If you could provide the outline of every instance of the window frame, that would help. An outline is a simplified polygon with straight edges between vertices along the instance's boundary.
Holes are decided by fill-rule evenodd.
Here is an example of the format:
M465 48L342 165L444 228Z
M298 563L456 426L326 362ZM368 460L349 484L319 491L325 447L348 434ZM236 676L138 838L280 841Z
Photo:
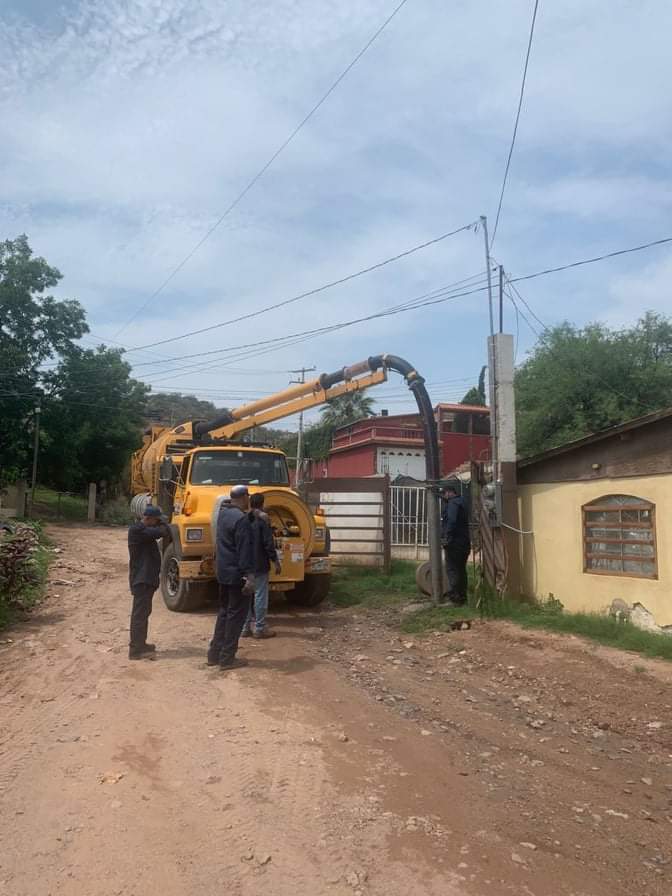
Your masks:
M631 496L614 493L593 500L582 506L582 552L583 572L586 574L654 580L658 580L658 562L656 516L656 505L652 502ZM652 537L650 542L644 542L640 539L630 539L587 536L587 529L625 529L628 522L621 518L619 522L587 520L587 513L623 511L646 510L650 515L650 521L643 522L639 520L629 528L651 530ZM625 558L622 552L620 556L603 552L592 552L587 549L591 543L629 545L634 544L651 544L654 553L648 557L635 555ZM653 562L653 572L633 572L622 570L596 569L588 565L589 558L598 559L620 559L622 563L626 560ZM612 497L633 498L631 503L618 505L601 503Z

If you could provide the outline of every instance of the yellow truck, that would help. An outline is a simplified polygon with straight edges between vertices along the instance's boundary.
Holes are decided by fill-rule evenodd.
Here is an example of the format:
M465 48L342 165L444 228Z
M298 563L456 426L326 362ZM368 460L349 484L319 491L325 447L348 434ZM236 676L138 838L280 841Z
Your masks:
M171 428L152 426L144 435L142 447L133 455L131 468L132 508L138 517L149 503L159 504L168 516L172 540L162 546L161 592L167 606L174 611L190 611L203 604L215 579L214 555L217 514L233 485L246 483L251 493L262 490L282 565L280 574L271 573L270 587L273 592L285 592L291 601L304 605L316 605L328 595L331 573L329 532L321 509L312 512L290 485L286 457L281 450L239 441L243 433L342 395L368 388L387 379L385 367L373 371L365 363L296 386L236 409L212 421L194 421Z
M281 559L281 573L271 573L270 590L285 593L290 601L307 606L318 605L328 594L331 576L330 537L324 514L319 507L312 510L290 486L286 457L279 449L239 441L246 432L337 398L386 382L388 368L403 373L425 416L430 412L426 437L429 441L428 471L432 462L438 470L438 448L436 428L424 382L407 361L390 355L377 355L359 363L284 390L231 411L212 421L193 421L171 428L153 426L145 432L142 447L133 454L131 471L132 509L139 518L147 504L158 504L168 516L172 540L162 545L161 592L168 609L184 613L203 605L215 581L216 524L219 510L234 485L245 483L251 492L264 491L265 504Z

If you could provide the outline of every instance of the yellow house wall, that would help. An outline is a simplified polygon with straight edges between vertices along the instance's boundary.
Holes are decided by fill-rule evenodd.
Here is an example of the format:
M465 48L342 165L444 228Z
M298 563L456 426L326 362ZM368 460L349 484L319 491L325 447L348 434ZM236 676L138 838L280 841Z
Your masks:
M672 625L672 474L655 476L525 485L519 486L519 502L521 529L530 530L535 534L520 536L520 552L523 593L544 599L551 593L570 611L600 612L605 610L615 598L621 598L629 604L640 602L651 612L659 625ZM656 541L658 564L658 579L651 579L583 573L582 505L609 494L627 494L650 501L655 505Z

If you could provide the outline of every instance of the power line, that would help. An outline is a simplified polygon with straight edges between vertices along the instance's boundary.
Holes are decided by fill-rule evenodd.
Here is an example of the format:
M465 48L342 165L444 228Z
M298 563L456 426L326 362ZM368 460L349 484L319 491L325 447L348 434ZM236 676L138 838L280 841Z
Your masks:
M515 301L508 291L504 291L509 299L515 311L516 327L516 331L514 347L514 370L517 363L519 345L520 331L520 315L518 307Z
M537 321L544 331L548 331L549 327L539 318L527 301L518 290L514 283L511 283L507 277L507 281L517 296L527 309L533 318Z
M524 320L530 330L537 340L541 340L541 334L534 326L518 305L510 292L506 291L506 294L516 310L517 320L519 315Z
M582 266L658 246L671 243L672 237L668 237L625 249L617 250L601 255L555 267L546 269L522 276L509 279L509 283L513 284ZM351 322L346 322L341 326L347 326L372 319L369 317L364 317ZM331 328L323 328L315 331L306 331L312 334L328 330ZM483 275L475 275L462 281L457 281L463 283ZM479 288L474 292L482 292L484 288ZM231 349L218 350L225 353ZM396 312L411 309L401 308ZM469 295L470 291L462 294ZM136 367L141 365L133 365Z
M272 342L278 342L300 336L309 335L343 325L335 324L329 326L316 329L260 341L252 343L215 349L204 352L197 352L200 358L211 356L225 355L233 351L265 344ZM403 305L423 299L456 291L461 283L465 284L470 280L476 280L475 285L482 283L482 275L478 274L457 283L459 284L450 284L417 297L402 304ZM174 362L193 358L195 353L191 352L181 356L175 356L166 360ZM150 366L155 362L140 362L133 365L134 370L140 367ZM181 368L169 368L165 370L153 371L156 375L168 372L174 372ZM194 365L187 365L186 369L192 366L200 366L201 360Z
M629 248L615 251L609 253L556 267L550 268L520 277L512 278L510 282L515 283L536 278L550 274L585 265L597 262L614 257L636 252L672 242L672 237L665 238Z
M497 212L492 237L490 243L491 248L494 243L500 218L504 195L507 183L510 166L515 144L522 107L526 83L529 62L538 10L539 0L535 0L527 48L522 79L518 104L515 120L512 138L507 159L499 200Z
M488 286L479 287L461 292L450 290L437 290L391 308L358 318L323 327L256 342L230 347L224 350L213 350L214 355L225 352L247 350L241 355L236 355L230 360L235 361L245 357L252 357L302 342L364 322L447 301L456 298L482 292ZM196 372L213 369L209 363L205 364L198 362L168 371L154 372L165 380L186 371ZM163 377L163 373L168 373L172 376ZM419 301L428 297L433 297L426 301ZM208 353L199 353L203 356Z
M250 319L286 306L308 297L316 295L333 287L338 286L411 255L457 234L473 228L477 222L472 222L459 228L417 245L388 258L350 274L289 298L249 313L173 337L147 344L127 349L127 352L145 351L149 348L174 342Z
M191 250L160 285L115 334L115 338L120 335L145 308L157 297L207 240L261 178L335 90L406 4L409 0L401 0L391 13L379 27L363 47L341 73L307 114L255 175L229 205L223 213Z

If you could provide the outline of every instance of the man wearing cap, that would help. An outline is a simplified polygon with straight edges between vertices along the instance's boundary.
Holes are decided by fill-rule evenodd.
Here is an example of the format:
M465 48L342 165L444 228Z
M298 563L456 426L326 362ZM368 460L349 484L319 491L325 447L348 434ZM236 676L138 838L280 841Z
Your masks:
M238 485L231 488L230 503L223 503L218 514L216 540L216 573L219 586L219 610L211 643L208 650L207 663L211 666L218 665L224 670L247 665L247 661L236 657L239 641L248 611L251 596L255 592L253 539L251 525L247 512L249 508L249 493L246 485Z
M170 538L170 531L161 518L161 508L149 504L144 511L142 519L129 527L128 534L129 564L129 583L133 598L130 625L129 659L135 660L154 656L155 645L147 643L148 624L152 609L153 596L159 585L161 561L161 556L156 540L165 537Z

